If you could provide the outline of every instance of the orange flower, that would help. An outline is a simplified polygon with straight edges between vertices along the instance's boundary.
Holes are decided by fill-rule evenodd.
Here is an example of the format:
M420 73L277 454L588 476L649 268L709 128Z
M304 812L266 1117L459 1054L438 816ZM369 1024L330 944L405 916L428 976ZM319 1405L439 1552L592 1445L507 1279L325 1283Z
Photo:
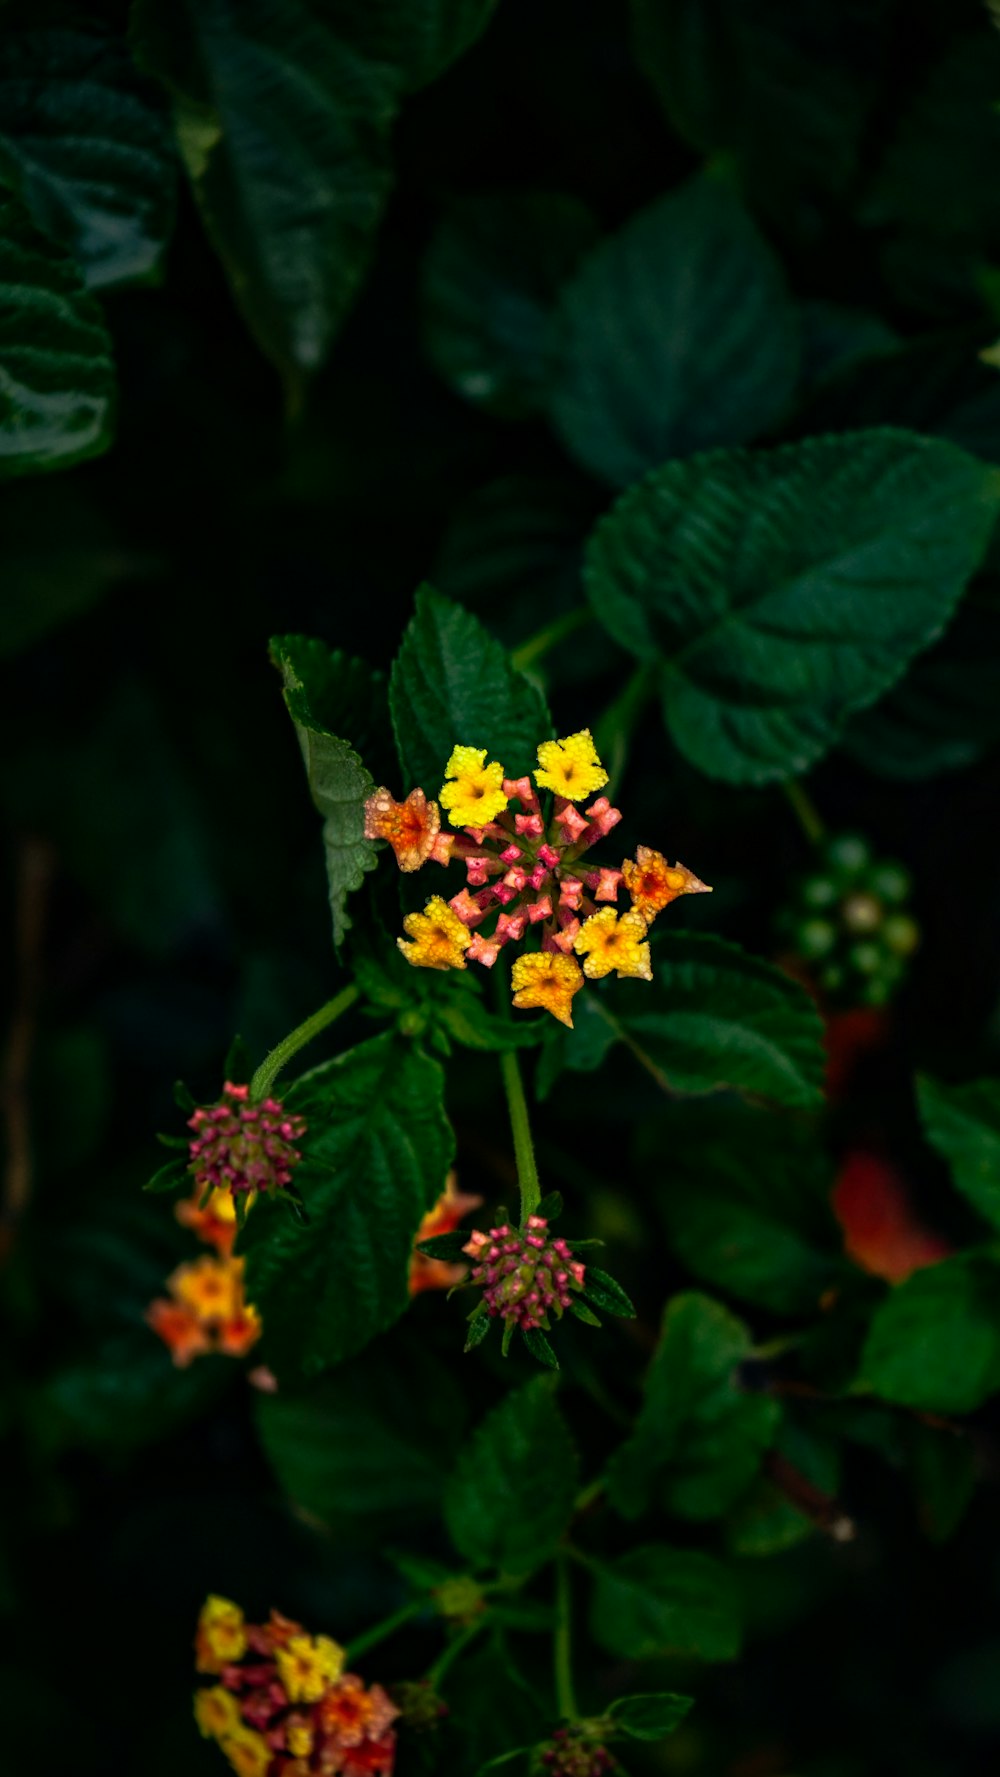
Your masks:
M173 1300L158 1299L151 1304L146 1316L148 1325L167 1343L177 1367L186 1367L194 1357L213 1350L236 1358L245 1355L259 1339L262 1328L257 1309L246 1303L243 1292L243 1259L205 1256L177 1267L167 1282Z
M382 1687L376 1684L367 1690L358 1675L347 1673L330 1691L320 1704L317 1713L323 1733L335 1741L338 1748L357 1747L364 1739L378 1740L399 1713Z
M467 1266L427 1257L416 1250L418 1242L454 1231L464 1218L482 1205L483 1197L457 1191L457 1176L452 1170L447 1177L445 1190L431 1210L424 1217L416 1234L409 1275L409 1291L412 1296L429 1289L449 1289L464 1281L467 1271Z
M915 1214L903 1180L893 1167L876 1155L857 1150L848 1155L839 1172L832 1198L833 1209L844 1233L845 1251L861 1268L892 1283L900 1283L914 1272L947 1257L951 1250L948 1243L928 1229Z
M680 863L670 866L665 857L656 850L640 845L637 849L635 860L627 859L622 864L623 880L632 900L633 909L649 923L676 898L684 894L712 892L711 888Z
M176 1219L224 1256L231 1254L236 1232L236 1214L234 1200L230 1191L224 1188L214 1188L205 1209L200 1207L204 1191L202 1186L196 1186L190 1197L177 1202L175 1209Z
M160 1297L150 1303L145 1316L147 1323L169 1348L175 1367L186 1368L195 1357L203 1354L212 1348L211 1341L202 1320L189 1307Z
M394 851L400 870L407 873L418 870L433 852L440 827L440 811L436 802L428 800L421 788L413 789L403 802L396 802L387 788L380 786L366 802L364 830L367 839L381 838L388 841Z

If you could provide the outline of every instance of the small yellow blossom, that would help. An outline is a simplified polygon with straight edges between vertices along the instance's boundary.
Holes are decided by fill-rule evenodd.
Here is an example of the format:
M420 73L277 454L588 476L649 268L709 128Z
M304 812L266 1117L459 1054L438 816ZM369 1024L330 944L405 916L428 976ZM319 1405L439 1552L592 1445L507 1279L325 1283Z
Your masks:
M571 1009L573 995L585 984L578 964L567 954L553 952L536 952L517 956L512 969L513 1005L519 1009L541 1008L549 1012L567 1027L573 1028Z
M596 752L590 730L586 729L562 739L543 742L536 748L539 768L534 774L537 784L573 801L580 800L603 787L609 780Z
M194 1712L197 1725L203 1737L219 1740L240 1730L242 1723L236 1698L220 1684L199 1689L194 1695Z
M314 1735L309 1721L303 1718L289 1717L286 1726L286 1742L289 1753L295 1758L308 1759L313 1751Z
M463 746L455 746L445 768L446 782L440 792L440 805L448 811L450 823L456 827L484 828L507 808L508 799L503 789L504 772L502 765L497 762L486 763L486 750Z
M588 978L599 979L614 971L619 975L649 980L652 976L649 945L646 941L647 925L641 914L633 910L619 916L614 906L606 906L586 920L574 941L574 950L585 958L583 968Z
M396 944L411 965L442 970L466 968L464 953L472 942L472 934L445 900L436 896L428 901L424 911L408 914L402 923L410 941L399 938Z
M260 1733L244 1726L235 1733L226 1736L220 1743L221 1749L238 1777L265 1777L270 1768L274 1755L266 1740Z
M680 863L670 866L664 856L654 849L639 845L635 860L627 859L622 863L622 875L633 904L633 909L650 924L660 911L681 895L713 891Z
M340 1678L344 1664L344 1650L329 1637L321 1636L313 1638L305 1634L291 1637L286 1647L276 1649L276 1658L282 1683L291 1702L315 1703L323 1696L328 1687Z
M175 1299L204 1320L228 1321L236 1316L242 1307L241 1288L243 1261L236 1259L219 1259L207 1255L178 1267L168 1280L168 1287Z
M216 1595L210 1595L206 1600L199 1617L196 1639L197 1671L209 1673L219 1673L224 1665L239 1660L246 1651L247 1643L244 1615L240 1607L231 1601Z

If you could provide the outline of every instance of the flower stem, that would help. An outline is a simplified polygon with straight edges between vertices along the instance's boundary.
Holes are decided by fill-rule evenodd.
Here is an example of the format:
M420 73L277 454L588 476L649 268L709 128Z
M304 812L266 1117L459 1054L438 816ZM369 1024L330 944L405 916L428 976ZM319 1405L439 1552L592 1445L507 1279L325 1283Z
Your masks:
M595 746L609 773L609 782L603 793L610 797L616 793L626 762L634 731L656 684L656 669L649 665L641 665L632 673L619 696L608 706L595 725Z
M431 1685L437 1689L442 1679L451 1666L461 1655L474 1638L480 1633L487 1620L486 1613L453 1636L437 1660L429 1669L426 1676Z
M521 1201L520 1226L524 1228L529 1217L536 1211L542 1195L530 1127L527 1103L516 1051L508 1050L501 1053L500 1066L507 1099L512 1130Z
M581 605L551 622L530 637L511 653L511 664L517 671L523 671L533 665L555 646L592 620L592 614L587 606Z
M267 1096L281 1071L296 1053L331 1024L358 999L360 991L356 985L349 984L277 1044L265 1058L254 1074L250 1086L250 1100L255 1104Z
M345 1648L345 1661L349 1669L355 1660L391 1636L399 1628L423 1611L427 1605L427 1599L419 1598L410 1602L394 1613L380 1621L351 1641Z
M811 844L820 845L825 837L825 827L822 818L801 782L795 779L783 780L782 788L802 828L804 834Z
M571 1609L572 1603L568 1560L561 1554L556 1561L556 1606L557 1618L553 1647L555 1692L558 1713L562 1719L572 1723L579 1719L573 1684L571 1641Z

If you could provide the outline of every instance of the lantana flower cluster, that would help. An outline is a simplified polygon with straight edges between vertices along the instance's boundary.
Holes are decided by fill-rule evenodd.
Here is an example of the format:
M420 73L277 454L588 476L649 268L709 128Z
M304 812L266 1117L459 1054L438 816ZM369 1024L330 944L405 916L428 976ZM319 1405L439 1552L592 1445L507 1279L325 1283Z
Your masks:
M271 1097L252 1103L247 1085L225 1081L222 1097L211 1106L197 1106L187 1122L194 1133L189 1144L189 1169L202 1193L218 1187L245 1198L257 1192L273 1193L290 1187L293 1170L302 1158L297 1144L307 1131L303 1117L287 1112L280 1101Z
M216 1681L198 1688L194 1698L195 1719L203 1736L216 1740L238 1777L389 1777L394 1768L396 1740L393 1724L400 1711L378 1683L367 1687L357 1675L345 1671L345 1650L330 1637L309 1635L300 1624L273 1611L267 1624L248 1624L239 1605L219 1596L209 1596L201 1612L195 1642L197 1671Z
M187 1367L194 1358L210 1352L243 1358L261 1337L261 1320L255 1308L245 1300L243 1282L244 1261L232 1255L236 1229L236 1211L230 1191L213 1186L207 1196L198 1185L191 1196L175 1205L175 1216L216 1251L179 1265L167 1280L168 1297L154 1299L146 1313L147 1322L167 1346L177 1367Z
M470 1281L482 1288L487 1314L526 1331L548 1329L550 1314L559 1319L585 1285L585 1265L574 1257L566 1239L550 1235L547 1219L537 1214L529 1216L523 1230L503 1221L486 1233L474 1230L463 1250L475 1261Z
M399 948L413 966L464 970L470 960L492 968L503 948L537 930L539 947L518 954L512 969L513 1004L520 1009L542 1008L572 1028L572 1000L586 980L608 976L652 978L648 930L658 913L680 895L707 891L707 886L681 864L670 865L661 853L642 846L616 869L594 861L586 854L620 822L621 815L599 791L609 782L588 729L538 746L535 778L508 779L500 762L488 760L486 750L460 744L452 750L437 803L416 787L401 804L382 786L365 804L365 836L388 840L404 873L416 870L429 861L463 863L467 883L449 899L433 895L423 910L407 915ZM441 808L458 832L446 835L441 829ZM632 905L621 913L616 903L624 889Z

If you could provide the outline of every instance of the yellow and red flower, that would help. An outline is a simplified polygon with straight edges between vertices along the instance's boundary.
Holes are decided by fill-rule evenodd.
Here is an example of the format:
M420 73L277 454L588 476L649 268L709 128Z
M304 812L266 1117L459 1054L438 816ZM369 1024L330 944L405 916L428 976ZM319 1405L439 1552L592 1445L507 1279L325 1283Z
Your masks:
M186 1367L195 1357L211 1351L242 1358L260 1338L262 1324L255 1308L245 1301L243 1290L243 1259L205 1255L177 1267L166 1282L171 1297L153 1300L146 1313L147 1324L167 1344L177 1368Z
M409 1291L411 1297L428 1289L450 1289L463 1282L467 1274L467 1266L428 1257L417 1250L419 1242L455 1231L464 1217L483 1205L483 1197L458 1191L456 1174L452 1171L447 1177L445 1190L431 1210L424 1216L416 1235L410 1264Z

